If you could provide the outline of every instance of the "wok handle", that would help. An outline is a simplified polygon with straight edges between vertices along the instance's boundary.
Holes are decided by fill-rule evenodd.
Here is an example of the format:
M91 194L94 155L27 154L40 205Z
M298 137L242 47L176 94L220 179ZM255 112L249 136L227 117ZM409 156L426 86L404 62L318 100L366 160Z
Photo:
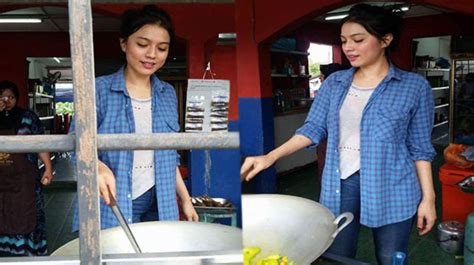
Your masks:
M351 223L354 218L353 214L349 212L346 212L341 214L334 220L333 225L334 223L337 227L336 231L330 236L334 239L338 234L341 231L347 226ZM341 225L339 227L339 222L343 219L345 219Z

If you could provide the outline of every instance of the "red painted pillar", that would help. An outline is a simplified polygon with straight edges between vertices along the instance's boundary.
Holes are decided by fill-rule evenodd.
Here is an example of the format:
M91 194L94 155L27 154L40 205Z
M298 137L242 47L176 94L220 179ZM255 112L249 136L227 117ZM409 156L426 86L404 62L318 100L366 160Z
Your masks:
M238 10L235 15L235 27L237 35L237 44L236 48L237 58L236 70L239 101L239 124L241 152L244 156L251 155L261 155L267 153L274 148L274 135L272 93L270 71L270 66L269 49L255 41L255 23L253 2L248 0L235 0L235 10ZM261 173L248 187L248 191L263 193L275 192L276 188L276 173L274 168L270 168Z
M205 41L200 39L192 39L188 41L188 74L189 78L202 78L205 68L207 63L205 59Z

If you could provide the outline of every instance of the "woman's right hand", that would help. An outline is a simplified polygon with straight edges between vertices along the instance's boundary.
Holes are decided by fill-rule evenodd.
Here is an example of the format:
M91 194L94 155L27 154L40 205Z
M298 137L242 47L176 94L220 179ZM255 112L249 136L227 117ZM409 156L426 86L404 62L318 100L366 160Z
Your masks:
M241 181L246 180L244 181L248 181L250 180L256 175L263 170L264 170L271 166L275 161L271 156L267 155L262 155L264 156L247 157L244 162L241 168L240 174L241 176Z
M114 204L116 200L116 186L115 177L112 171L107 165L100 161L98 161L99 175L99 187L100 197L102 197L103 198L106 205L110 205L113 201Z

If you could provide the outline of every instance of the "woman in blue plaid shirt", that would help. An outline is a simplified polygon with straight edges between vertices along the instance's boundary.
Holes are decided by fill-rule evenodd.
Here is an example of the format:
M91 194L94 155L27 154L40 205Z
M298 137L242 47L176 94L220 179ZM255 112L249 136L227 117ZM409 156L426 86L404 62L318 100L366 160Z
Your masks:
M247 158L241 168L241 177L247 181L282 157L309 146L318 145L324 138L328 140L326 162L323 173L320 202L337 215L343 212L353 212L355 220L338 235L328 252L349 257L355 257L360 224L372 228L378 263L389 265L394 252L399 251L407 253L410 232L415 222L421 236L432 230L436 218L434 189L432 180L431 163L435 153L431 143L431 131L433 123L433 100L430 86L421 76L398 69L390 62L390 53L395 47L400 35L402 19L395 13L382 7L361 4L353 7L342 23L340 36L344 53L353 68L334 73L323 83L304 124L291 139L266 155Z
M163 10L151 5L138 9L131 9L124 12L121 25L120 46L126 57L126 65L113 74L96 78L97 127L98 133L162 133L179 131L176 93L171 85L158 79L155 73L165 64L174 34L174 29L169 15ZM179 220L177 196L179 197L185 218L189 221L198 221L198 216L192 204L178 168L179 157L176 150L129 150L125 151L99 151L99 187L101 198L101 229L118 226L117 221L109 207L111 196L115 198L128 222L132 223L157 220ZM73 231L78 228L78 219L74 218Z

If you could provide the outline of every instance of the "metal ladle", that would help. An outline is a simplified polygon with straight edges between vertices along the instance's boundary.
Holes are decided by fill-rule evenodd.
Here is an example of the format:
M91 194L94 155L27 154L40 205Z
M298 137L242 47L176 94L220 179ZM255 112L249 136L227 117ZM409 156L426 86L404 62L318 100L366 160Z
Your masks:
M109 188L110 200L111 198L110 205L109 205L112 211L126 235L128 239L136 253L142 253L142 252L130 228L121 211L114 196L111 195L110 189Z

